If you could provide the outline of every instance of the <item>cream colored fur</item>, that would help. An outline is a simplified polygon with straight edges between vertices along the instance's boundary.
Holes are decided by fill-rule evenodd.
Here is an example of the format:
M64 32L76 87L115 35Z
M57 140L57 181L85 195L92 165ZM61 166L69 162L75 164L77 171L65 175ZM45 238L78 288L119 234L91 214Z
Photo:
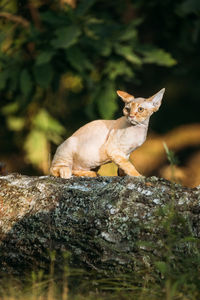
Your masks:
M159 109L165 89L163 89L150 98L135 98L131 95L125 92L117 91L118 94L126 104L123 110L124 116L116 120L96 120L85 125L79 129L70 137L66 140L58 147L52 162L50 170L51 174L55 176L59 176L63 178L69 178L73 175L78 176L96 176L96 170L102 165L112 161L117 164L120 169L126 174L133 176L141 176L129 160L130 153L143 144L146 139L150 115Z

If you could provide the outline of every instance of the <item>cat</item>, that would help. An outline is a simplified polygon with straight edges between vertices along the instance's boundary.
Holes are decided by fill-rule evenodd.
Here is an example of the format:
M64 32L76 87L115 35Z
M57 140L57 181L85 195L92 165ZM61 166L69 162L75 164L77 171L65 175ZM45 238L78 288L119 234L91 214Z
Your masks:
M59 146L54 156L50 170L50 173L55 176L59 176L63 178L69 178L73 175L78 176L86 176L93 177L97 176L97 170L102 165L113 161L119 168L119 175L124 173L131 176L142 176L140 174L129 160L130 153L143 144L146 138L150 116L159 109L165 90L164 88L150 98L136 98L126 92L117 90L117 94L121 97L125 104L123 111L124 116L123 116L116 120L96 120L86 124L79 129Z

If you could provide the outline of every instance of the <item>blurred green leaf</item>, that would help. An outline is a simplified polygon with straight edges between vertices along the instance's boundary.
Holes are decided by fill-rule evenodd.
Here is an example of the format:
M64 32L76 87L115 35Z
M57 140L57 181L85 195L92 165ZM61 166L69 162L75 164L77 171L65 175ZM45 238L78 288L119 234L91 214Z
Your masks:
M9 68L9 90L12 91L16 91L18 88L20 82L21 66L17 61L14 61L13 65Z
M44 132L34 129L32 130L31 130L27 137L25 141L24 148L26 153L26 157L29 162L36 166L41 166L48 158L48 143L47 138Z
M200 14L200 1L198 0L187 0L177 5L176 12L179 16L184 16L192 13L198 15Z
M138 35L138 31L137 26L139 26L143 21L143 19L142 18L138 18L136 19L135 19L130 23L128 25L124 26L119 34L118 40L121 41L125 42L130 41L132 43L137 40Z
M129 67L125 61L109 61L104 71L108 75L111 80L113 80L117 77L121 75L127 76L127 77L131 78L135 75L134 74L132 70L131 67Z
M65 131L64 127L60 125L61 124L52 117L50 115L45 109L41 109L34 119L33 121L33 125L39 129L45 131L53 130L54 131L60 134L64 133Z
M76 9L76 15L79 16L79 17L84 15L89 9L97 0L83 0L81 1L80 1Z
M72 25L67 27L64 27L60 28L55 31L56 38L51 41L51 45L55 48L62 48L66 49L68 48L77 42L77 39L81 32L80 31L79 27L75 26L76 25Z
M169 66L167 67L173 66L177 63L175 59L168 53L162 49L149 49L147 50L142 52L143 56L144 56L143 61L145 63L154 63L163 66Z
M66 56L72 67L74 67L76 70L81 72L86 69L92 69L92 65L91 63L86 56L83 51L76 47L70 47L70 48L66 50Z
M96 52L100 53L98 54L105 57L111 56L112 50L112 43L108 40L97 40L93 42L93 47L95 47Z
M26 154L27 160L32 164L38 167L43 170L47 171L49 156L49 141L53 141L54 143L59 144L62 140L61 136L65 131L64 127L56 120L52 117L50 115L45 109L41 109L36 116L32 119L32 129L26 138L25 142L24 147Z
M2 111L2 113L6 115L9 114L16 113L19 107L19 106L18 102L13 102L3 107L1 111Z
M44 52L39 52L41 53L37 56L36 61L36 65L40 65L49 63L50 62L52 57L53 57L54 53L53 51L42 51Z
M134 28L132 29L128 29L121 33L120 37L119 38L120 41L127 41L131 40L132 41L136 38L137 38L138 33L136 29Z
M48 140L50 140L56 144L57 144L62 141L61 135L65 133L65 128L55 119L44 109L41 109L36 116L33 121L33 125L36 130L37 128L37 130L45 133Z
M125 59L134 64L141 65L142 63L141 59L134 53L132 47L130 46L126 46L116 45L115 48L115 52L119 55L124 57Z
M50 64L44 64L39 66L34 66L33 71L35 78L36 82L43 88L48 88L52 80L53 76L53 70Z
M55 11L47 10L47 11L40 13L41 20L45 23L46 23L50 25L55 28L55 27L64 25L67 26L68 24L68 18L66 18L66 15L62 14L56 14Z
M8 128L14 131L19 131L23 129L25 124L25 119L23 118L11 116L10 115L7 119L7 124Z
M29 72L27 69L25 69L21 72L20 79L20 88L22 93L26 98L29 95L33 87L33 83Z
M0 90L3 90L5 88L7 80L9 75L8 71L4 70L5 71L1 71L0 74Z
M111 119L116 111L117 110L116 95L116 91L114 85L111 83L107 83L104 89L103 87L98 94L95 100L97 102L98 108L100 115L103 119Z

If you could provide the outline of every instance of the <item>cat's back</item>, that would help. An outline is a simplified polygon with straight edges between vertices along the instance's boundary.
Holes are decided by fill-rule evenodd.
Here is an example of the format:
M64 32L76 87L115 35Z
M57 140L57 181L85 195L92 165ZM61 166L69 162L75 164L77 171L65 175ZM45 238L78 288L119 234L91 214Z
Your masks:
M110 130L114 127L116 121L114 120L97 120L90 122L79 128L72 136L72 137L83 138L85 137L92 138L93 136L97 138L97 136L102 136L102 137L108 134Z

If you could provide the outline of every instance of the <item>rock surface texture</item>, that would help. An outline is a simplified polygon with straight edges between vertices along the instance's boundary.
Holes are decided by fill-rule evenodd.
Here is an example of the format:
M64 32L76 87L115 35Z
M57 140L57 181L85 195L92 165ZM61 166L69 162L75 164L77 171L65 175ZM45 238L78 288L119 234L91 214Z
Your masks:
M0 176L0 272L20 273L33 268L48 269L50 262L51 251L56 251L58 269L63 267L63 255L66 251L71 253L70 260L70 265L101 271L120 271L137 269L138 263L151 264L151 256L161 256L162 250L162 237L168 233L163 222L170 212L179 216L170 226L184 236L191 235L198 239L200 235L200 188L191 189L183 187L155 177L148 178L118 177L78 178L74 177L68 180L49 176L37 177L30 177L17 174ZM184 251L181 245L177 251Z

